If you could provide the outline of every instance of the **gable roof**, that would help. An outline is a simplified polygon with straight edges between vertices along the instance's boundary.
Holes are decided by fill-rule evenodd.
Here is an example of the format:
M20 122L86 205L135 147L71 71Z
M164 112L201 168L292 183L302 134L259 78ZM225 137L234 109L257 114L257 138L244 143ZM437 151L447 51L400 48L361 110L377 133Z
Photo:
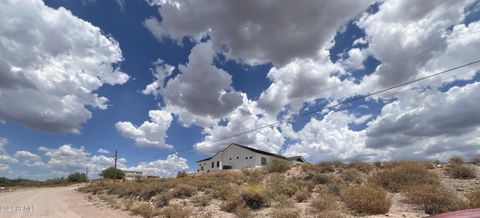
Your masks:
M253 152L260 154L277 158L287 160L299 160L306 163L305 159L302 158L304 157L298 156L288 158L284 156L277 154L272 153L257 149L234 143L231 143L231 144L222 150L217 152L212 156L208 158L207 158L197 161L198 162L208 161L209 160L216 156L217 154L224 151L229 147L233 145L244 148Z

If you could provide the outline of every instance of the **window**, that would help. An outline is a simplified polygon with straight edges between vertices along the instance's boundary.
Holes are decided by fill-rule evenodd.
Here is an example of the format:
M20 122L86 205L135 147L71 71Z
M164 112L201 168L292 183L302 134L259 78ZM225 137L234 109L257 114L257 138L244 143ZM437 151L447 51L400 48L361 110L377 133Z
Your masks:
M217 161L217 168L221 167L220 166L220 161Z
M246 160L248 160L248 157L245 157Z
M248 157L251 159L252 159L252 156Z
M261 157L261 165L266 165L267 163L267 159L265 157Z
M201 171L205 170L204 169L204 166L201 166Z
M232 158L229 158L229 160L232 160Z
M211 168L214 168L214 164L215 164L212 160L211 164Z
M239 159L239 156L237 156L236 159Z

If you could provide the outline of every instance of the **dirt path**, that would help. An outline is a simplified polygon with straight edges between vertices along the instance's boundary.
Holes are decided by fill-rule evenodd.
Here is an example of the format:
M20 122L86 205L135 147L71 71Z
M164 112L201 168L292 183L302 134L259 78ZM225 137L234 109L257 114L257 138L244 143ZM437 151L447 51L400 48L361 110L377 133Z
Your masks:
M97 206L90 202L85 195L74 190L78 186L70 186L68 187L55 187L41 188L23 189L10 192L4 192L0 193L0 217L50 217L54 218L59 217L107 217L111 218L130 217L127 211L114 210L104 206Z

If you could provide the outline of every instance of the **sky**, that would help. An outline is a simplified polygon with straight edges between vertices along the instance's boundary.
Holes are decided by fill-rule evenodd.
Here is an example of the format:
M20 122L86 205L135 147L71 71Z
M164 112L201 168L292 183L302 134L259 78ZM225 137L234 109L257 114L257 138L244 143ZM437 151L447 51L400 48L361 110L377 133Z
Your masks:
M179 171L197 171L196 161L208 157L233 142L287 156L302 155L310 162L337 160L348 161L384 161L405 159L426 160L445 160L454 155L461 155L468 159L480 153L480 64L474 64L406 86L335 107L337 103L450 69L480 59L480 1L466 0L426 1L400 0L273 1L195 0L9 0L0 2L0 176L11 178L47 179L89 170L89 177L96 178L100 171L113 165L114 152L118 150L118 164L121 169L137 170L164 177L174 175ZM237 134L258 128L247 134ZM291 120L306 113L310 115Z

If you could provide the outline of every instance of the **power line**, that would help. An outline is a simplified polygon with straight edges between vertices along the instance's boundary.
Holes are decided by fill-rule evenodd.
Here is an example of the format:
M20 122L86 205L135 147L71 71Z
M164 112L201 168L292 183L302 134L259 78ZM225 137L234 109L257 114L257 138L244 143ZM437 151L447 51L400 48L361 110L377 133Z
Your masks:
M310 111L308 112L269 124L228 136L211 142L205 143L202 145L210 145L243 135L258 131L267 128L279 125L280 124L289 122L296 119L312 115L320 112L326 110L334 109L339 106L357 101L380 94L386 92L421 81L453 71L472 65L479 63L480 59L478 59L471 62L448 69L443 71L426 76L399 84L377 91L364 95L360 95L340 102L332 105L323 107L319 109ZM193 149L193 147L189 147L187 148L178 150L172 153L161 155L155 158L160 158L166 156L174 154L179 153ZM355 107L362 104L359 104L352 107L348 107L341 110L343 110Z

